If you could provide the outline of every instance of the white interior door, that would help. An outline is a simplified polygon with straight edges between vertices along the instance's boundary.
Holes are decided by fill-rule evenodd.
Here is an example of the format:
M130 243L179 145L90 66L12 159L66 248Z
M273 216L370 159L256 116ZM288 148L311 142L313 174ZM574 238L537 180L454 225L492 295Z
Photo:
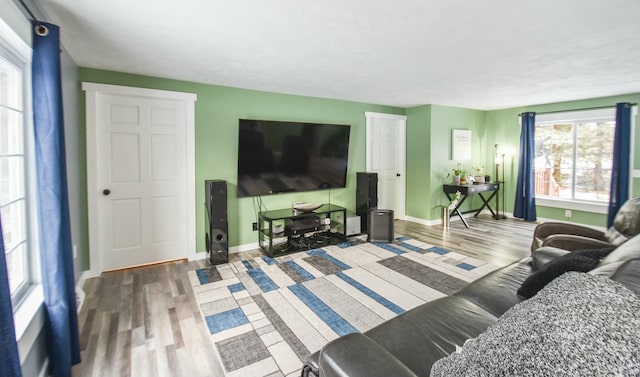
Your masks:
M190 224L194 222L193 135L193 111L194 95L134 88L103 86L97 90L88 90L85 83L87 94L87 146L91 263L92 270L100 271L192 256L195 252L195 226Z
M405 178L406 162L406 142L405 138L406 132L406 116L366 112L366 171L378 173L378 208L394 210L395 219L403 219L405 215L406 182Z

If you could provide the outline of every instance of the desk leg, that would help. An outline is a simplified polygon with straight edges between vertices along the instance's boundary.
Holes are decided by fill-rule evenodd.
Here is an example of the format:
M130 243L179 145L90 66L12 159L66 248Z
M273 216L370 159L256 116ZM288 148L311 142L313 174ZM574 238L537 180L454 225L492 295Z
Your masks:
M497 191L493 191L489 198L485 200L485 199L482 194L483 193L478 193L479 197L483 200L483 204L480 208L474 215L475 216L476 216L486 207L491 211L492 217L497 219L497 215L494 212L489 203L490 203L491 199L496 195Z
M457 202L457 204L451 213L451 214L456 213L459 217L467 229L470 228L468 224L459 210L459 208L464 202L468 196L469 195L462 195L462 198L458 204ZM448 193L447 196L448 197L450 201L451 199Z

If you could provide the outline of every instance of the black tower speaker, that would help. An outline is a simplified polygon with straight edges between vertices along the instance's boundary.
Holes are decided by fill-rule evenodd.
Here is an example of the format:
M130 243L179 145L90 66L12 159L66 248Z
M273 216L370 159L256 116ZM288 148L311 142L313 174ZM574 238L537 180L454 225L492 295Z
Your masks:
M367 222L369 210L377 208L378 202L377 188L378 180L377 173L357 172L356 193L356 215L360 216L361 226L361 232L368 232Z
M207 257L210 264L220 264L228 262L228 233L227 200L227 183L223 180L205 180L205 207L206 237Z

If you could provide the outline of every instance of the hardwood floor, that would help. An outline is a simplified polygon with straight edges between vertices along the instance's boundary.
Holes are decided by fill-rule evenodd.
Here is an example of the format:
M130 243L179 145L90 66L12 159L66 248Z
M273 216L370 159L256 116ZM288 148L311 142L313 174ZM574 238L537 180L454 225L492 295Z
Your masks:
M86 296L79 315L82 357L82 363L73 367L73 377L95 376L143 377L148 376L224 376L215 350L208 337L206 327L202 320L187 274L191 270L204 267L205 261L171 263L106 273L96 278L88 279L83 286ZM461 221L452 221L448 230L443 230L442 226L429 227L406 221L395 221L395 232L438 246L456 251L482 260L504 265L528 255L535 224L509 219L498 221L482 216L468 219L471 229L466 229ZM253 257L259 253L252 252L232 254L231 261Z
M481 215L476 218L472 217L466 219L471 228L466 229L461 221L452 220L447 231L440 225L429 227L407 221L395 221L395 232L441 247L450 249L481 260L501 265L505 265L529 255L533 232L537 224L510 218L499 220L495 220L488 215Z
M105 273L98 278L88 279L84 285L86 296L79 315L80 336L82 363L73 367L73 376L120 376L124 377L165 376L223 376L222 369L207 334L186 271L198 267L198 262L174 262L166 264Z

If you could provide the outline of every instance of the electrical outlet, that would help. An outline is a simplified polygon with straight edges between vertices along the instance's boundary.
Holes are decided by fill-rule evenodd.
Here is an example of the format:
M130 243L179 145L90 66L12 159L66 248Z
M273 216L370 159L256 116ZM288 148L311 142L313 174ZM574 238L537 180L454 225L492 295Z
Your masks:
M77 244L73 244L73 259L76 259L77 257Z
M565 209L565 217L567 218L571 218L572 216L572 211L567 209L566 211Z
M252 227L253 231L257 231L258 230L258 226L257 222L253 222L255 223L252 223Z

